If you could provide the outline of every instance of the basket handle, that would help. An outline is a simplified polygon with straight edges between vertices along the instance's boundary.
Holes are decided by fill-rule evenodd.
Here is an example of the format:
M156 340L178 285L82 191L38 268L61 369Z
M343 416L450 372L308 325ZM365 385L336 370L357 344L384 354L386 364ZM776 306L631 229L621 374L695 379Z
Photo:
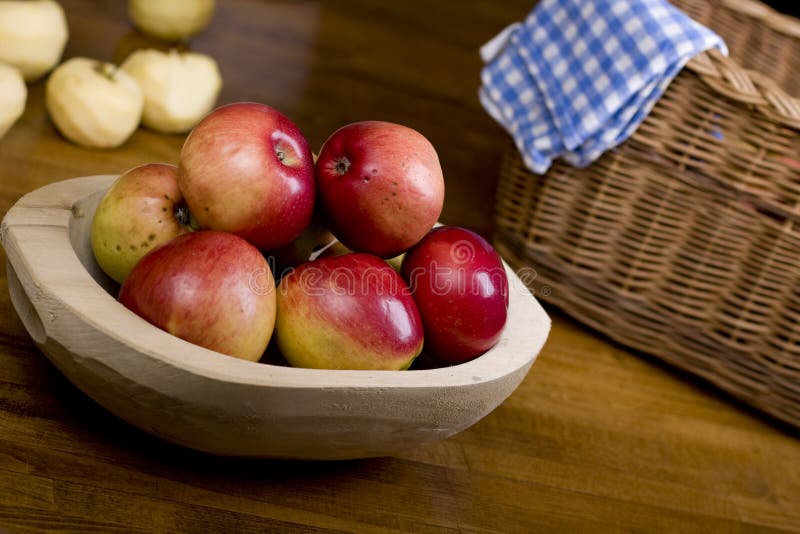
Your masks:
M743 69L732 59L725 56L716 49L712 49L695 57L687 64L687 68L699 75L706 84L717 92L738 102L753 105L768 117L792 128L800 129L800 100L790 96L769 78L756 71Z
M800 21L794 17L780 13L760 1L750 0L723 0L722 5L728 9L757 21L758 23L789 37L797 39L800 38Z

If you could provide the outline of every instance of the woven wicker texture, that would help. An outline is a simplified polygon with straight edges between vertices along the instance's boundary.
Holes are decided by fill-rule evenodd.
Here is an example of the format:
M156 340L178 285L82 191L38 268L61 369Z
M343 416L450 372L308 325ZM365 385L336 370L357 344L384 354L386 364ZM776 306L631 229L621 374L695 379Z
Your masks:
M800 21L779 14L753 0L681 0L674 3L725 37L732 55L727 59L714 50L691 60L632 138L584 170L559 162L543 177L528 172L511 143L502 168L496 203L496 246L516 267L531 266L538 272L532 286L536 293L614 340L654 355L702 377L748 403L800 428L800 99Z

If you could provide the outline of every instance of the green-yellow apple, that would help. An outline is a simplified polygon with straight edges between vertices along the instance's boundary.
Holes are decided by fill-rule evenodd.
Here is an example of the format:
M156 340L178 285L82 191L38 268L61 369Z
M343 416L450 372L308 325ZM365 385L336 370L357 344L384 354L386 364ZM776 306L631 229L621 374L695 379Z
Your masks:
M119 283L123 282L139 259L152 249L190 230L190 217L177 184L177 170L175 166L166 164L146 164L133 168L120 176L106 193L95 212L91 229L91 241L95 259L104 272Z
M374 254L384 258L397 256L419 241L436 222L442 210L444 195L444 181L437 153L429 141L419 132L401 125L378 121L365 121L344 126L331 135L322 147L316 164L319 199L331 230L336 237L352 250Z
M292 366L325 369L406 370L423 348L423 332L418 311L406 285L398 273L380 258L369 254L353 253L330 258L323 258L303 264L283 277L278 287L276 335L278 346L286 359Z
M180 236L148 253L136 265L120 289L119 300L126 307L149 322L184 340L233 357L253 361L259 360L267 347L275 325L276 297L274 281L266 261L259 251L244 240L232 234L212 231L199 231Z

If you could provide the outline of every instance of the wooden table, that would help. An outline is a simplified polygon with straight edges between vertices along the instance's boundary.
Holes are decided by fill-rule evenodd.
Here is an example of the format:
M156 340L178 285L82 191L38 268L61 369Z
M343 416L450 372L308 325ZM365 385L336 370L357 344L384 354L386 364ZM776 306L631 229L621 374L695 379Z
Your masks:
M209 457L163 443L112 417L68 383L36 349L13 310L3 269L0 276L0 531L39 532L46 530L243 532L273 530L528 532L539 530L759 531L773 528L800 531L800 443L797 432L776 426L685 375L608 343L553 310L554 327L548 344L522 386L500 407L472 428L446 441L391 458L329 463L234 460ZM446 222L465 225L487 234L491 231L492 200L504 135L480 108L476 95L480 65L477 48L506 24L523 17L532 1L379 1L223 0L211 26L191 47L218 58L226 84L220 101L257 100L276 106L295 119L316 149L339 125L364 118L403 122L424 132L438 148L447 180ZM43 82L31 86L26 114L0 143L0 217L24 193L57 180L91 174L118 173L134 165L152 161L176 162L183 138L138 131L122 149L87 151L61 140L43 111ZM117 59L145 41L130 30L122 2L63 0L72 33L65 55Z

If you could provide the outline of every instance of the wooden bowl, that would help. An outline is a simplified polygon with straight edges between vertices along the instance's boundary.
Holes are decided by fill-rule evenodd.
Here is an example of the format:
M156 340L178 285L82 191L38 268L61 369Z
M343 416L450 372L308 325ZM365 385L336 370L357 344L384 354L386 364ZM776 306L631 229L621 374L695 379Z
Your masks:
M35 343L70 381L108 410L141 429L177 444L219 455L316 459L338 459L383 456L446 438L474 424L505 400L525 377L547 337L550 324L547 314L506 264L511 289L508 322L498 346L471 362L445 368L407 371L345 371L301 369L237 360L183 341L147 323L115 301L115 284L103 274L93 259L89 238L92 216L99 201L116 176L94 176L55 183L24 196L3 219L0 236L7 255L8 284L13 304Z

